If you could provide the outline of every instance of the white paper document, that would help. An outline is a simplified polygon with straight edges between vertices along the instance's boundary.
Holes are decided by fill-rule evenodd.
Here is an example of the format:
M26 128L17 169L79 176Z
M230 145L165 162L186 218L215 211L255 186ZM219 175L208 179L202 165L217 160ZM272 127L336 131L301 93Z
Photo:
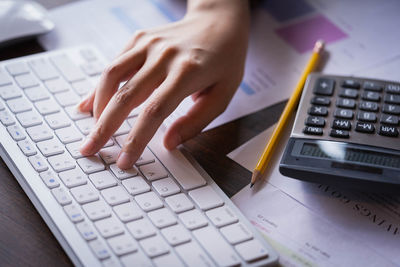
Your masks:
M400 55L398 45L400 38L398 31L400 24L398 14L399 2L395 0L375 1L350 0L325 1L319 0L267 0L261 2L260 6L252 12L252 21L249 46L244 78L242 83L226 111L209 125L208 129L259 110L288 98L293 90L308 59L316 39L326 40L329 59L324 71L334 74L342 74L363 73L363 70L380 64ZM136 30L158 26L182 18L185 12L186 1L182 0L99 0L78 2L52 10L49 14L56 25L55 31L39 39L46 49L53 49L85 43L94 43L110 60L116 56ZM166 121L167 125L187 112L192 103L189 97L179 107L173 115Z

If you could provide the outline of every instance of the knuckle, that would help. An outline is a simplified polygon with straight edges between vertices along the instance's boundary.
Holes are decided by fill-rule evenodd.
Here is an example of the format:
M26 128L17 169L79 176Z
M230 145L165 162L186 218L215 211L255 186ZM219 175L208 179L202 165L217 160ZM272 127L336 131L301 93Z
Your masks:
M116 92L114 96L115 97L115 101L117 104L121 104L123 105L128 103L130 99L131 95L133 89L131 85L127 84L126 84Z
M146 116L156 119L160 119L164 118L165 114L165 109L163 104L157 99L155 100L150 100L146 106L143 111Z
M141 38L146 34L146 31L144 30L136 30L133 35L132 40L134 42L138 41Z
M118 73L120 68L119 67L117 64L111 63L111 64L107 66L103 72L103 76L107 77L108 78L113 77Z
M189 71L187 72L193 71L198 69L202 66L204 65L204 60L205 62L204 56L204 52L202 49L198 48L196 49L192 49L189 51L188 51L186 55L183 59L181 63L181 64L183 71Z
M176 46L168 44L163 44L159 49L159 54L160 58L165 58L177 53L178 52L178 48Z

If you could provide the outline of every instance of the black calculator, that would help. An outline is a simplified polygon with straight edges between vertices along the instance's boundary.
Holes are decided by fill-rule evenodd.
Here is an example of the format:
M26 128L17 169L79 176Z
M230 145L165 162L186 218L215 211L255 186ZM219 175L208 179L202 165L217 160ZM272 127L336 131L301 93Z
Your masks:
M293 128L280 163L280 171L283 175L307 181L336 186L353 188L365 191L400 193L400 140L399 135L400 99L400 83L395 82L354 77L334 76L314 73L309 75L304 88Z

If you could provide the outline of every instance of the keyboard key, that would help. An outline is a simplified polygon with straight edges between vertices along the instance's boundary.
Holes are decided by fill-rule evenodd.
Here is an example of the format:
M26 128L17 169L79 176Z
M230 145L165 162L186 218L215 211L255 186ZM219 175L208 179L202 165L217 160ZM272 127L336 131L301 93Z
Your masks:
M10 85L2 86L0 88L0 96L3 100L7 100L20 97L22 96L22 90L15 85L11 84Z
M96 172L104 170L105 168L104 164L98 156L88 156L90 157L86 157L78 159L77 162L82 169L86 174L90 174Z
M322 106L329 106L330 104L330 98L328 97L316 96L312 98L311 103L315 105Z
M58 93L54 95L54 96L56 100L62 107L73 106L74 106L80 102L80 98L74 92L70 91L66 91L64 92Z
M30 101L34 102L42 100L49 99L50 97L50 96L46 89L41 85L38 86L26 89L25 92L25 93L27 97Z
M152 152L146 147L143 152L142 154L136 162L135 164L136 166L140 166L146 164L151 163L155 161L155 158ZM118 140L118 137L117 138Z
M110 252L108 248L100 239L97 239L93 241L88 242L91 249L95 255L98 259L102 260L106 259L110 257Z
M129 194L134 195L135 195L150 191L150 187L141 176L136 176L138 177L135 177L128 179L122 181L122 184L128 192Z
M376 101L380 101L380 97L381 97L380 93L371 91L364 91L363 96L362 94L362 98L363 100Z
M318 95L324 95L329 96L333 95L335 83L336 82L332 79L324 78L320 78L316 81L315 86L313 92Z
M227 240L230 244L237 244L249 240L253 238L253 236L251 232L244 224L240 223L236 223L236 224L231 225L221 228L220 230L222 234Z
M48 168L48 166L46 160L40 155L36 155L28 157L29 161L35 170L38 172L46 171Z
M109 217L111 216L111 210L109 206L102 200L98 200L84 205L82 207L85 213L86 213L90 220L94 221Z
M26 98L22 97L18 98L17 98L6 101L7 104L11 112L15 113L14 114L22 112L31 110L32 109L32 105L31 104Z
M21 125L25 128L42 124L42 119L40 115L35 111L26 111L28 112L23 112L16 115L17 118Z
M65 107L65 111L70 118L75 121L91 117L91 114L88 112L82 112L78 111L76 107L75 106Z
M190 190L189 195L199 207L200 209L205 210L211 209L216 207L221 206L225 203L224 202L218 194L210 186L206 186L191 191Z
M214 225L218 227L222 227L236 222L238 221L238 219L235 214L229 207L225 206L213 209L206 212L206 216L211 220Z
M339 96L343 97L348 98L356 99L358 96L358 90L354 89L341 89L340 93L339 91Z
M115 164L110 165L110 167L111 170L117 178L121 180L136 176L138 175L138 170L134 167L130 169L126 170L122 170Z
M350 88L359 89L360 87L360 82L359 82L355 80L349 79L347 79L342 81L342 87Z
M336 109L334 113L334 115L336 118L351 119L354 117L354 112L352 110L346 109Z
M89 76L96 76L101 74L105 66L101 62L97 61L92 61L94 62L88 62L82 65L81 67L84 72Z
M124 228L120 221L118 220L114 217L110 217L110 218L103 219L95 222L95 226L103 237L107 238L122 234L124 233Z
M69 84L63 79L59 78L54 79L43 82L49 91L50 92L54 94L55 93L57 93L69 90L70 88Z
M191 243L184 244L177 247L175 249L177 253L185 263L188 266L205 267L209 266L213 266L215 265L201 247L194 242L189 242Z
M83 204L95 201L99 199L99 196L97 190L93 188L94 187L89 184L88 184L72 188L70 191L72 195L76 200L79 204Z
M194 204L189 199L186 195L181 193L181 194L174 195L166 198L165 200L169 207L176 213L178 213L190 210L194 208Z
M53 56L52 55L51 60L58 70L59 71L61 72L65 79L69 82L73 82L84 79L86 77L85 76L81 70L71 61L67 55L63 54L61 55Z
M162 166L160 162L156 161L155 162L140 166L139 169L143 174L149 181L153 181L162 178L167 177L168 175L167 171L166 171L164 166Z
M60 172L59 175L60 179L62 180L66 187L70 188L86 184L87 182L87 176L79 169L81 168L74 168L74 169L66 171Z
M153 267L154 266L152 262L146 257L144 253L133 253L120 257L120 260L124 267L132 266L151 267Z
M75 168L76 167L75 162L75 160L70 157L71 156L66 153L58 155L49 157L48 160L49 163L52 167L54 171L59 172L64 171Z
M165 179L158 180L152 183L152 185L157 192L159 194L163 197L169 196L180 192L180 189L176 183L170 178L163 178Z
M351 128L351 122L347 120L341 119L334 119L332 124L332 128L337 129L350 130Z
M120 186L116 186L106 189L102 190L101 193L107 203L112 206L118 205L130 201L128 193Z
M237 256L232 247L226 242L214 228L209 227L205 227L192 232L201 245L216 262L219 266L231 266L240 264L240 260L238 254Z
M60 184L58 177L53 171L49 170L48 170L44 172L39 173L41 178L48 188L50 188L50 189L58 187Z
M73 143L67 144L66 147L71 156L75 159L82 158L83 156L80 152L79 150L81 145L81 142L75 142Z
M394 125L398 125L399 121L399 118L397 116L385 114L382 114L381 117L380 122L384 124Z
M75 127L71 126L70 127L60 128L62 129L57 129L55 132L60 141L64 144L66 144L82 140L83 138L81 134Z
M113 136L123 135L129 133L129 132L131 129L130 125L125 121L123 121L123 123L121 125L116 131Z
M343 108L355 109L354 108L356 107L356 103L354 99L340 98L336 100L336 106Z
M313 135L322 135L323 133L323 129L319 127L316 127L308 126L303 129L303 133Z
M75 223L83 221L84 219L82 212L79 206L75 204L72 204L64 206L64 210L71 221Z
M328 110L327 107L319 106L313 106L309 108L308 113L308 114L318 116L326 116L328 114Z
M54 66L49 63L45 58L38 58L36 59L30 60L29 63L30 66L41 81L57 78L59 75Z
M103 189L117 185L117 184L116 180L108 170L104 170L106 171L103 171L95 173L89 175L89 178L94 186L98 189L100 190Z
M175 216L167 209L165 208L161 208L163 209L160 209L150 212L147 214L149 218L157 228L162 228L173 225L177 223Z
M135 196L135 199L138 204L143 210L147 212L153 210L163 207L163 203L154 192L148 192L146 193L145 193Z
M182 262L178 259L178 257L171 253L169 253L169 254L157 257L153 260L153 262L155 265L157 267L171 266L178 267L182 267L184 266Z
M35 147L33 143L30 141L26 139L18 142L18 145L25 156L31 156L36 154L37 152Z
M43 115L46 115L58 112L60 111L60 109L57 103L52 99L46 99L48 100L44 100L36 102L34 104L39 113Z
M170 245L174 246L182 244L190 241L191 237L188 231L181 225L175 225L162 229L161 232L162 234Z
M13 63L7 64L5 67L9 73L10 75L15 76L23 74L29 73L30 71L27 64L24 62L15 62Z
M378 83L366 81L367 82L364 82L363 88L366 90L368 90L380 92L383 90L383 85Z
M268 256L268 252L265 248L261 243L260 241L256 240L253 240L240 244L236 246L235 247L236 250L245 261L249 262L264 258Z
M75 122L78 128L84 135L88 135L93 127L95 126L96 122L96 120L92 117L88 117L90 118L84 118L86 119L79 120Z
M8 126L14 124L15 122L14 116L10 115L12 114L5 110L1 111L0 112L0 120L4 126Z
M360 109L362 110L369 111L373 111L377 112L379 109L379 105L377 103L373 102L365 101L361 101L360 104Z
M376 121L376 115L375 113L367 112L360 111L357 115L357 119L361 121L374 122Z
M100 157L103 159L106 164L111 164L116 162L118 158L119 152L120 154L121 149L120 147L115 145L116 146L113 146L101 149L99 152Z
M15 77L14 76L15 80L19 86L20 87L25 89L26 88L27 88L39 85L39 83L38 81L33 74L29 73L25 73L27 74L23 74Z
M85 96L89 94L94 88L93 84L87 80L85 78L84 80L78 81L71 84L75 92L80 96Z
M121 204L113 207L113 209L116 214L121 221L125 223L128 222L142 218L142 212L135 202L129 202L127 203Z
M136 241L128 235L124 233L124 235L117 236L109 239L107 241L109 245L116 255L119 256L123 255L137 251L138 247Z
M23 129L20 126L16 125L12 125L7 127L7 130L11 136L15 141L19 141L25 139L26 137L26 136Z
M386 92L389 93L396 94L400 94L400 85L396 84L388 84L385 89Z
M82 237L87 241L93 240L97 238L97 235L94 230L91 224L87 222L80 222L82 223L77 223L76 226Z
M37 146L39 150L43 155L43 156L47 157L63 153L64 151L64 146L56 139L49 139L51 140L42 141L37 143Z
M397 128L396 127L388 126L381 125L379 129L379 135L391 137L397 137L399 134L399 132Z
M37 142L47 140L53 138L53 131L46 125L44 124L36 126L27 128L26 130L31 139L35 142Z
M330 132L330 136L334 137L343 138L349 138L349 132L345 130L336 129L332 129Z
M148 219L142 218L144 219L137 220L126 224L126 226L134 238L138 240L152 236L156 234L156 229Z
M400 115L400 105L384 104L383 106L383 110L381 110L385 113L389 114Z
M0 69L0 86L2 86L7 85L12 83L12 80L10 76L1 68Z
M148 238L143 240L139 242L145 253L150 257L154 257L162 255L168 253L169 251L168 247L164 240L159 236L153 236L155 237Z
M51 191L53 195L59 204L63 206L72 203L72 200L68 193L66 189L62 187L58 187L51 190Z
M305 125L311 126L324 127L325 123L325 119L322 117L312 116L308 116L305 123L307 124Z
M50 127L51 128L54 130L61 128L70 126L71 124L68 118L64 113L59 112L57 113L56 113L45 116L45 119Z
M180 214L179 217L179 218L185 226L187 228L190 230L193 230L208 225L208 221L207 220L205 217L199 210L195 209L196 210L191 210Z
M400 104L400 95L386 94L384 98L384 102L386 103L393 104Z
M357 132L368 133L374 133L375 129L374 125L372 123L362 122L357 122L356 125L355 129Z

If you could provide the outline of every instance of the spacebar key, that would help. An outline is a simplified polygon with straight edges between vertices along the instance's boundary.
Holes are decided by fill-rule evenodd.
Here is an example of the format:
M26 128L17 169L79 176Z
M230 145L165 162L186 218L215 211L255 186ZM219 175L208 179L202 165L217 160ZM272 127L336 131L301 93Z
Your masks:
M206 227L192 232L201 245L217 263L218 265L223 266L235 266L241 264L238 256L231 247L214 228Z

